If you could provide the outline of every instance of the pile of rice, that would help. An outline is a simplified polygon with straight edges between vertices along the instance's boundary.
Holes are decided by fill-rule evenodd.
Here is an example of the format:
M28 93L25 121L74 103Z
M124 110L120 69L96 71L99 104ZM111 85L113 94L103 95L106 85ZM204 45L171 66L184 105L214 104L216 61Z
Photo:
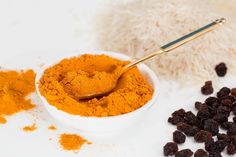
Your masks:
M98 45L100 49L124 53L135 58L143 56L156 50L161 46L169 42L203 26L213 21L214 20L222 17L222 15L214 11L212 11L207 3L191 0L136 0L123 3L115 4L111 6L103 14L99 16L97 23L98 39ZM217 79L217 76L214 70L215 65L221 62L225 62L229 68L229 73L235 72L236 68L236 22L232 19L227 19L227 23L220 28L167 54L162 55L147 62L150 67L156 71L160 79L173 79L182 82L189 82L204 81L208 79Z

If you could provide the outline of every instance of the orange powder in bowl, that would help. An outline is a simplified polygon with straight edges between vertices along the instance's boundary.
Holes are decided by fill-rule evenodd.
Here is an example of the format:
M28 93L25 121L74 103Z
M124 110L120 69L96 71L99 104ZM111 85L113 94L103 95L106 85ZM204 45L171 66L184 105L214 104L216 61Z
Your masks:
M96 98L88 100L81 100L77 97L78 89L83 87L82 91L86 92L88 90L84 87L91 88L95 82L105 78L109 80L102 82L105 84L98 87L100 88L104 88L112 82L107 74L115 73L128 63L128 62L115 59L105 55L87 55L89 54L78 57L75 57L67 59L64 59L57 64L45 70L43 75L40 80L39 87L41 95L45 97L50 104L54 106L58 109L71 114L85 116L94 116L99 117L112 116L119 115L131 112L141 107L151 99L153 93L153 89L146 80L141 73L137 68L133 68L128 71L121 76L116 87L112 92L101 98ZM89 80L81 86L81 80L85 81ZM92 77L93 81L91 79L87 79L87 77Z

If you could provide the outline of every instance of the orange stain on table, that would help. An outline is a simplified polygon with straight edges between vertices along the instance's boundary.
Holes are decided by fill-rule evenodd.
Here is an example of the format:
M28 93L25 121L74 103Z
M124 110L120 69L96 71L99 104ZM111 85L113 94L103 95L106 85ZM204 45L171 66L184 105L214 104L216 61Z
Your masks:
M29 126L25 126L23 129L23 131L28 132L34 131L38 128L37 127L35 123Z
M5 124L7 121L5 118L0 116L0 124Z
M50 130L56 130L58 129L54 126L52 125L47 128Z

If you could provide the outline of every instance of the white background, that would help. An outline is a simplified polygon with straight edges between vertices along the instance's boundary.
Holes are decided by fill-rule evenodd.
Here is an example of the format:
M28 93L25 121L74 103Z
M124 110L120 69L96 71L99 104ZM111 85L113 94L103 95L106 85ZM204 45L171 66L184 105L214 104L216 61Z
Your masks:
M165 143L172 140L171 135L175 128L167 123L168 116L175 110L182 107L189 110L194 110L193 104L195 100L202 100L207 97L200 95L199 86L184 87L180 87L174 83L168 82L161 82L158 102L151 109L147 115L135 126L110 139L99 139L91 141L93 145L85 145L78 153L62 151L58 143L58 135L65 132L72 133L76 133L76 130L67 127L52 119L40 104L40 102L35 95L33 101L37 104L37 108L29 112L20 113L7 118L8 122L6 125L0 125L0 157L6 157L71 157L75 156L86 157L110 157L131 156L140 157L144 156L153 157L162 156L162 148ZM38 68L40 64L50 60L51 57L63 52L79 51L81 49L96 49L96 42L93 27L94 16L107 6L108 0L47 0L33 1L35 0L0 0L0 65L4 68ZM21 130L23 126L35 123L39 126L35 132L27 133ZM204 146L200 144L196 145L192 144L193 139L189 138L185 144L180 146L180 148L190 147L194 150ZM230 76L221 80L220 85L214 85L217 89L226 82L233 87L236 84ZM59 129L55 131L48 130L47 127L52 124L56 125Z

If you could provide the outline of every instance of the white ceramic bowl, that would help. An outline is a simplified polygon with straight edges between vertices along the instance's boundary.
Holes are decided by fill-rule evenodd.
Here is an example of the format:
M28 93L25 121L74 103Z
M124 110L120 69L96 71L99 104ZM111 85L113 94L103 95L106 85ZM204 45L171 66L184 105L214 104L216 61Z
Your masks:
M38 83L45 69L59 62L59 60L57 60L57 61L47 65L40 71L37 73L36 80L36 88L37 92L44 104L46 108L52 116L63 123L64 123L70 126L88 134L105 134L113 132L116 132L130 126L136 122L145 115L147 110L156 102L157 96L158 85L158 81L157 77L153 71L145 65L143 64L139 64L138 67L141 72L147 80L152 86L154 90L154 92L151 100L146 103L145 105L138 109L132 112L125 114L116 116L106 117L84 117L77 115L73 115L57 109L57 108L49 104L45 98L40 94L38 87ZM131 58L127 56L119 53L118 53L103 51L95 51L91 52L83 52L78 54L77 56L79 56L86 53L89 54L104 54L109 56L115 58L122 60L128 60Z

